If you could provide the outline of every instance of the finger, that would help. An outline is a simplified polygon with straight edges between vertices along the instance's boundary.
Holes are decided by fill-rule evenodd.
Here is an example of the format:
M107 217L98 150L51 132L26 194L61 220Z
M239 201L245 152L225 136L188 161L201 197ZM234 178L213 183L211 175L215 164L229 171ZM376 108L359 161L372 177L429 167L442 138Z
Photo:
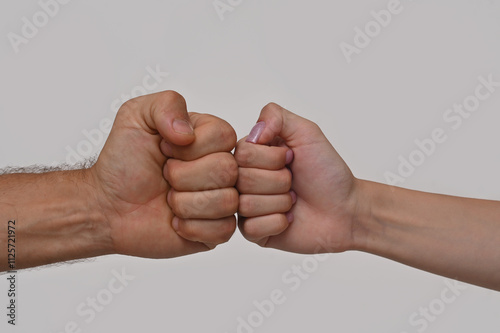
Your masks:
M221 189L198 192L178 192L172 188L169 192L167 200L169 205L176 216L183 219L218 219L234 215L237 212L239 203L239 194L235 188L227 188Z
M153 135L159 133L163 139L176 145L183 146L191 144L195 139L195 135L193 129L193 125L188 114L185 100L181 95L173 91L166 91L158 93L143 96L129 100L121 107L119 111L123 116L117 117L117 121L121 121L128 126L137 126L142 128Z
M254 194L263 195L284 194L290 191L292 184L292 173L287 168L275 171L265 170L250 168L240 168L236 187L241 194Z
M237 143L235 154L236 161L240 167L249 168L254 168L270 170L278 170L282 169L287 165L291 163L293 159L293 152L291 149L284 147L262 145L258 145L247 142L243 139Z
M215 246L229 241L236 229L236 216L231 216L225 218L214 220L182 219L174 217L172 224L178 235L190 241L203 243L211 245L210 247L215 247Z
M289 193L280 195L240 195L240 200L238 213L246 217L255 217L269 215L277 213L286 213L291 209L296 199L296 195L293 191Z
M207 155L218 152L230 152L235 148L237 136L234 130L230 124L220 118L210 115L204 114L190 113L190 117L194 127L194 132L196 137L193 143L188 146L180 146L166 140L162 140L160 148L165 156L186 161L190 161L195 160Z
M185 192L203 191L231 187L235 186L238 176L238 166L235 159L231 153L215 153L203 157L197 160L187 162L175 159L168 159L164 169L164 177L175 190Z
M289 226L293 219L293 214L289 213L290 214L276 214L258 217L240 219L239 224L239 228L243 236L248 240L252 242L258 243L262 240L283 233Z
M255 125L247 139L248 142L262 144L269 144L277 137L281 137L291 149L301 145L305 145L315 143L319 138L323 138L324 136L320 128L314 123L291 112L274 103L270 103L264 107L261 113L257 124Z

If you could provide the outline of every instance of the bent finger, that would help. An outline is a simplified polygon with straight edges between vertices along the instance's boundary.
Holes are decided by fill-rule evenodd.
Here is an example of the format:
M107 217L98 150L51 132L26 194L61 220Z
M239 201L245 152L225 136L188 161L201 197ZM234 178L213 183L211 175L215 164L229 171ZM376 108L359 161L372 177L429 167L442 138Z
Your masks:
M164 167L164 177L175 190L185 192L203 191L231 187L235 186L238 176L238 167L236 161L231 153L215 153L203 157L194 161L185 161L174 159L168 159Z
M162 153L167 157L187 161L192 161L213 153L222 152L231 152L234 148L236 144L236 134L232 126L225 121L217 117L211 115L194 113L189 113L192 122L194 127L195 140L192 144L185 146L176 145L164 139L160 145Z
M270 237L283 233L289 226L293 219L293 214L288 213L286 214L276 214L250 218L240 218L238 226L243 236L248 240L255 243L259 243L259 245L263 246L261 241Z
M197 192L179 192L173 189L170 190L167 199L169 205L176 216L183 219L218 219L234 215L237 212L239 203L239 194L235 188L225 188L221 189Z
M245 141L246 137L237 143L235 154L236 161L240 167L264 169L269 170L278 170L282 169L287 165L291 163L293 159L293 152L291 149L284 147L261 145L253 144Z
M230 240L236 229L236 217L233 216L215 220L181 219L175 216L172 223L174 228L179 236L190 241L204 243L211 247L224 243Z
M263 216L278 213L286 213L291 209L296 199L296 195L293 191L289 193L278 195L251 195L245 194L240 196L239 210L238 213L248 218L252 217Z
M254 194L263 195L284 194L290 191L292 184L292 175L291 171L285 168L277 171L266 170L250 168L240 168L238 180L236 185L238 190L241 194Z

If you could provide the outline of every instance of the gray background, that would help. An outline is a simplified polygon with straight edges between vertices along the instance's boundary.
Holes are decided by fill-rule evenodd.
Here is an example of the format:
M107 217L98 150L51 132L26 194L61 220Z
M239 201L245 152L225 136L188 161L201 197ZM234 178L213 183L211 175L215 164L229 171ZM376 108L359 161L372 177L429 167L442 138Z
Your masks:
M23 16L31 20L41 8L37 1L4 1L0 6L0 165L57 164L66 160L68 148L76 149L86 138L82 131L97 129L102 118L113 118L112 102L141 84L149 66L170 73L154 91L174 89L185 96L190 110L215 114L231 122L240 137L248 134L263 106L272 100L318 123L358 177L385 183L384 172L397 170L399 154L407 157L415 148L414 140L429 137L433 128L443 127L449 137L402 186L447 194L500 200L499 106L500 88L455 132L442 119L445 110L474 92L478 76L491 74L500 81L500 1L400 1L404 9L348 64L339 47L341 42L353 43L354 29L373 20L369 12L386 8L389 1L296 1L232 0L234 10L219 17L211 0L179 1L73 1L60 7L58 13L16 53L8 39L9 32L21 34ZM435 302L447 287L443 278L363 253L348 253L331 256L293 293L281 276L294 265L301 265L306 257L260 248L244 241L238 232L230 242L209 253L164 261L111 256L84 263L24 271L19 276L19 327L11 328L0 310L0 330L10 332L65 332L65 325L73 320L82 332L237 332L238 317L247 318L256 309L252 302L266 300L274 289L281 289L287 298L254 332L419 332L408 320L412 313ZM498 332L500 325L500 294L471 285L428 326L425 332ZM102 291L113 277L112 270L123 270L136 278L89 323L75 312L80 303ZM7 302L4 277L0 282L0 304ZM94 152L99 152L100 144L92 146Z

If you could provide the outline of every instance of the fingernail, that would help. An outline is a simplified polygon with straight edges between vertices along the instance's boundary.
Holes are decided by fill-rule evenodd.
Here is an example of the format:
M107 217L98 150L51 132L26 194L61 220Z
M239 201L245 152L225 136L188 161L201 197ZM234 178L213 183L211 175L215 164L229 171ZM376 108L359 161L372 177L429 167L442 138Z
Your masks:
M194 130L191 124L187 121L183 119L175 119L173 122L173 128L176 133L180 134L189 135L194 133Z
M290 212L289 212L285 214L287 219L289 223L292 223L294 220L294 214Z
M172 226L175 231L179 231L179 219L178 217L174 217L172 221Z
M287 151L286 156L286 163L287 165L291 164L294 158L294 154L292 150L291 149Z
M297 195L295 191L290 191L290 194L292 198L292 202L294 206L297 201Z
M246 138L246 142L254 143L258 143L259 140L266 126L266 123L264 122L259 122L253 127L247 139Z

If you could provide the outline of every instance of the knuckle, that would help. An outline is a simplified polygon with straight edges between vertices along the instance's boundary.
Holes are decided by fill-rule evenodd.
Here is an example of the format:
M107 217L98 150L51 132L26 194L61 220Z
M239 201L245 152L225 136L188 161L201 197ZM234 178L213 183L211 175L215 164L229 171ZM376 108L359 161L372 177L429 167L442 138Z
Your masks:
M137 98L130 99L124 102L120 107L117 113L116 119L127 119L133 116L134 113L139 109L140 105L140 101L141 97L135 97Z
M235 131L231 125L225 121L221 120L218 123L217 127L217 131L219 142L222 142L227 151L230 151L234 149L236 145L237 140L237 136Z
M266 112L273 111L277 111L281 110L281 107L277 104L273 102L271 102L264 106L263 111L268 111Z
M248 219L242 226L242 233L245 238L250 241L254 241L260 238L259 236L261 232L259 227L250 219Z
M212 206L212 196L211 191L206 191L208 192L197 192L193 194L192 195L192 208L193 212L199 213L201 216L205 211L206 213L207 208Z
M256 181L257 180L252 177L251 176L251 172L249 172L249 170L244 168L240 168L237 182L236 187L240 193L245 193L250 192L250 189L255 186Z
M304 125L307 129L307 132L310 133L315 133L322 132L322 131L319 125L314 122L307 120L304 124Z
M249 144L241 144L237 149L235 153L235 159L239 166L248 166L253 164L257 157L256 150Z
M168 90L162 92L157 95L158 96L157 98L169 104L172 104L185 103L185 101L184 97L177 92L172 90Z
M239 209L239 214L243 215L244 216L250 216L255 209L255 205L254 200L252 200L250 196L246 195L242 195L240 196Z
M238 178L239 172L239 168L237 163L233 155L229 154L228 157L226 164L225 169L224 169L229 179L228 180L228 185L226 186L234 186L236 183Z
M123 103L118 112L126 113L135 110L140 103L140 101L141 97L137 97L128 100Z
M218 236L217 243L220 244L228 242L232 237L234 234L236 230L236 220L233 216L232 218L227 220L228 221L224 221L220 227L219 235Z
M229 214L234 214L238 211L239 201L239 194L236 189L232 188L225 190L225 196L223 200L224 210Z
M224 155L217 156L216 162L211 173L211 179L215 184L216 188L220 188L229 187L235 186L238 178L239 168L232 154L228 153L224 153Z

